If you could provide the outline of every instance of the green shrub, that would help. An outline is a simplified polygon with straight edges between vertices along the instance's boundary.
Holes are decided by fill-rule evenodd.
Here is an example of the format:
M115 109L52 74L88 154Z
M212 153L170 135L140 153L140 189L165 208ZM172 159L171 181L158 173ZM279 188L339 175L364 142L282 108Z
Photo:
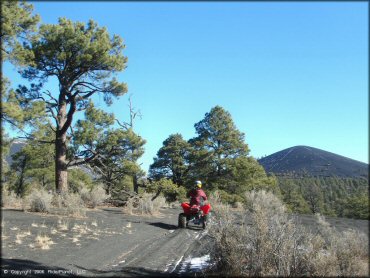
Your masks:
M179 200L185 200L186 198L186 194L187 192L185 188L181 186L179 186L173 183L172 180L163 178L158 181L152 182L147 188L147 192L150 193L154 193L157 195L162 194L165 198L168 203L170 203Z

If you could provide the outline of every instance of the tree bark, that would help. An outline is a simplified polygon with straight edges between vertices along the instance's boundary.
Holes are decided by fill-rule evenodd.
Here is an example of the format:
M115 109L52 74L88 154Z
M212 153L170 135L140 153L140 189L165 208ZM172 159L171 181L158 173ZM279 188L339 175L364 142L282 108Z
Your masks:
M68 186L67 179L68 181L67 163L66 159L67 147L67 132L62 130L63 127L66 121L66 104L63 100L60 102L58 114L58 124L56 133L55 148L55 177L56 193L68 192Z
M137 175L135 173L133 176L133 181L134 191L137 195L139 193L138 190L139 192L139 187Z

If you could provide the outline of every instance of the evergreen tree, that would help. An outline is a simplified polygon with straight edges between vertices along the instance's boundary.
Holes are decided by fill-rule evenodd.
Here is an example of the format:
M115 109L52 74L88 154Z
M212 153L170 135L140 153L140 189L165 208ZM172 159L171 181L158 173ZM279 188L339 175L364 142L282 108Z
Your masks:
M188 142L184 140L181 134L173 134L168 137L163 143L163 147L161 147L157 153L157 157L154 159L154 163L150 167L149 171L149 175L152 179L159 180L162 178L167 178L172 180L172 182L178 185L184 185L186 180L186 176L189 169L188 161L191 150L191 146Z
M52 189L54 182L54 158L55 154L53 146L47 143L42 142L47 141L53 136L52 132L40 124L34 130L32 136L38 139L31 143L26 142L20 151L12 155L13 162L11 166L13 173L10 173L10 178L12 186L9 188L14 190L18 196L23 196L31 184L36 184L40 185L45 189Z
M67 159L67 151L69 143L74 136L73 129L73 120L76 112L85 110L89 105L92 96L96 94L102 94L105 101L109 106L112 102L112 97L118 97L127 92L126 84L118 82L111 74L124 69L128 59L121 54L124 47L121 39L117 36L110 37L106 29L98 27L96 23L90 20L87 25L79 22L75 23L62 17L57 24L45 24L40 26L38 36L32 38L31 43L24 48L33 55L26 57L18 57L27 63L27 67L21 71L23 77L29 80L38 82L29 88L21 87L16 91L16 98L22 100L21 106L28 107L37 104L37 108L41 108L54 122L48 125L54 133L53 143L55 148L55 183L57 191L66 191L68 187L67 168L73 166L90 161L98 157L98 152L90 149L80 153L83 157L73 157L72 160ZM49 78L55 78L59 84L58 88L52 92L43 90L42 86Z
M289 178L285 178L283 179L279 179L278 183L279 185L282 196L282 198L284 202L291 211L299 213L310 213L311 211L306 201L303 197L299 189L299 187L294 181L294 179Z
M1 52L3 61L8 60L15 62L19 62L22 61L22 56L30 55L29 51L26 55L26 49L22 48L22 43L30 38L36 30L36 26L40 19L39 15L32 15L33 10L33 6L23 1L2 1L1 6L1 29L0 33L1 39Z
M268 178L262 166L253 158L248 156L249 152L248 146L244 141L244 134L237 129L229 113L219 106L215 106L210 112L206 114L204 119L194 125L198 136L188 141L195 148L190 157L191 162L190 167L191 176L195 179L202 179L212 189L218 188L233 194L240 194L248 189L261 188L270 188L276 185L273 178Z
M1 56L3 62L9 61L17 65L24 65L26 59L32 58L32 53L21 45L33 36L40 18L38 15L32 15L33 10L33 6L23 1L1 1L1 29L0 33L1 41ZM10 89L10 83L8 79L2 75L1 78L1 120L22 128L22 123L24 123L25 119L31 119L32 117L36 117L39 111L31 105L30 107L21 106L21 100L16 95L14 90Z
M85 119L77 121L76 129L72 143L73 147L69 150L72 157L80 157L79 161L70 163L74 165L79 165L87 163L98 173L100 179L106 186L106 190L107 194L111 194L111 190L116 188L125 176L139 176L143 174L141 169L137 162L144 152L143 146L146 141L133 132L132 128L125 129L123 128L113 129L114 118L115 119L113 115L98 109L90 102L85 112ZM94 152L98 154L95 159L88 159L93 156Z

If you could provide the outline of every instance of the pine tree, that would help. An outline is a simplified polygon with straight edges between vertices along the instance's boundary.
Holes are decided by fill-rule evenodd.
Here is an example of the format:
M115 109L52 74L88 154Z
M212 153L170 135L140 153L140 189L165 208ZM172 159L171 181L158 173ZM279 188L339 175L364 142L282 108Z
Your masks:
M186 180L186 176L188 172L189 168L188 161L191 150L191 146L188 142L184 140L181 134L172 134L164 141L162 146L157 153L157 157L154 159L154 163L150 167L149 171L149 175L152 179L159 180L162 178L167 178L172 180L172 182L178 185L184 185Z
M68 147L74 135L73 128L73 122L75 114L88 108L92 96L96 94L102 94L104 100L109 106L112 102L112 97L118 97L127 92L126 84L118 82L112 75L117 71L121 71L126 67L127 58L121 54L124 46L120 37L116 36L110 37L106 29L98 27L94 21L90 20L86 25L79 22L74 23L68 19L60 18L58 24L45 24L40 26L38 36L32 38L30 43L24 48L33 55L18 57L18 60L26 63L27 67L21 71L23 77L39 83L32 84L30 88L23 86L16 91L16 98L21 100L21 106L28 108L36 104L36 108L41 109L53 122L44 122L54 133L53 143L55 148L55 185L58 192L68 190L68 167L88 162L98 157L99 153L93 150L85 150L82 157L67 158ZM54 77L60 85L52 92L43 89L44 82Z
M32 57L32 53L21 45L28 41L35 33L37 24L41 18L37 15L32 15L33 10L33 6L23 1L1 1L1 27L0 31L1 41L1 55L3 63L8 61L18 66L25 64L25 59L28 59ZM30 120L32 117L36 117L40 111L36 108L32 106L26 107L21 105L21 101L10 87L10 82L3 74L1 77L1 120L23 129L23 124L26 119Z
M248 156L249 152L248 146L244 141L246 136L237 129L229 112L225 111L222 107L216 105L210 112L205 114L205 118L194 125L198 136L188 141L195 148L190 157L190 171L192 176L197 179L203 179L211 189L218 188L233 194L240 194L247 190L261 188L276 189L276 184L273 178L268 178L262 166L253 158Z

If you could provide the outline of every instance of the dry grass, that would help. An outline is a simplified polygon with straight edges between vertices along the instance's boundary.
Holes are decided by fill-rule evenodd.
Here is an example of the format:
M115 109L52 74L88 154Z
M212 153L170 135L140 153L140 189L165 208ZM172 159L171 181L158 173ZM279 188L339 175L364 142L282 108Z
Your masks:
M54 227L52 227L50 231L51 234L53 235L58 234L58 230Z
M341 233L330 227L323 217L318 217L320 231L314 235L308 232L293 219L288 217L284 205L271 193L263 191L247 193L246 198L247 202L245 213L249 220L237 225L227 206L220 204L213 206L217 211L215 220L210 228L211 235L215 242L215 249L212 255L216 263L215 267L218 274L224 276L333 276L346 276L351 275L364 276L368 275L368 257L367 253L368 239L366 235L351 230Z
M164 197L160 196L159 196L153 200L152 199L154 195L154 194L145 193L141 196L131 198L127 201L125 206L124 208L124 212L128 214L150 215L158 215L160 214L159 210L166 205L166 201Z
M22 209L23 207L23 199L19 197L12 191L9 192L5 186L3 186L1 200L1 206L5 208Z
M54 244L55 244L51 239L51 238L46 235L38 235L35 239L35 243L29 247L33 248L32 247L44 250L46 250L50 249L50 246Z
M8 238L5 227L6 227L6 225L5 221L2 220L1 223L1 239L4 240Z
M81 189L80 194L81 198L84 202L87 207L94 208L97 206L102 204L106 199L110 198L110 195L106 195L106 192L103 186L99 185L90 190L86 188Z
M63 193L61 194L57 194L53 196L52 203L55 208L58 208L57 213L63 215L80 218L82 217L86 217L86 209L84 203L79 194L69 193Z
M47 192L48 191L35 189L29 195L24 198L23 205L23 209L26 210L33 212L41 212L45 213L50 211L52 200L52 195Z
M68 231L69 229L69 221L65 220L58 219L58 223L57 228L61 231Z

